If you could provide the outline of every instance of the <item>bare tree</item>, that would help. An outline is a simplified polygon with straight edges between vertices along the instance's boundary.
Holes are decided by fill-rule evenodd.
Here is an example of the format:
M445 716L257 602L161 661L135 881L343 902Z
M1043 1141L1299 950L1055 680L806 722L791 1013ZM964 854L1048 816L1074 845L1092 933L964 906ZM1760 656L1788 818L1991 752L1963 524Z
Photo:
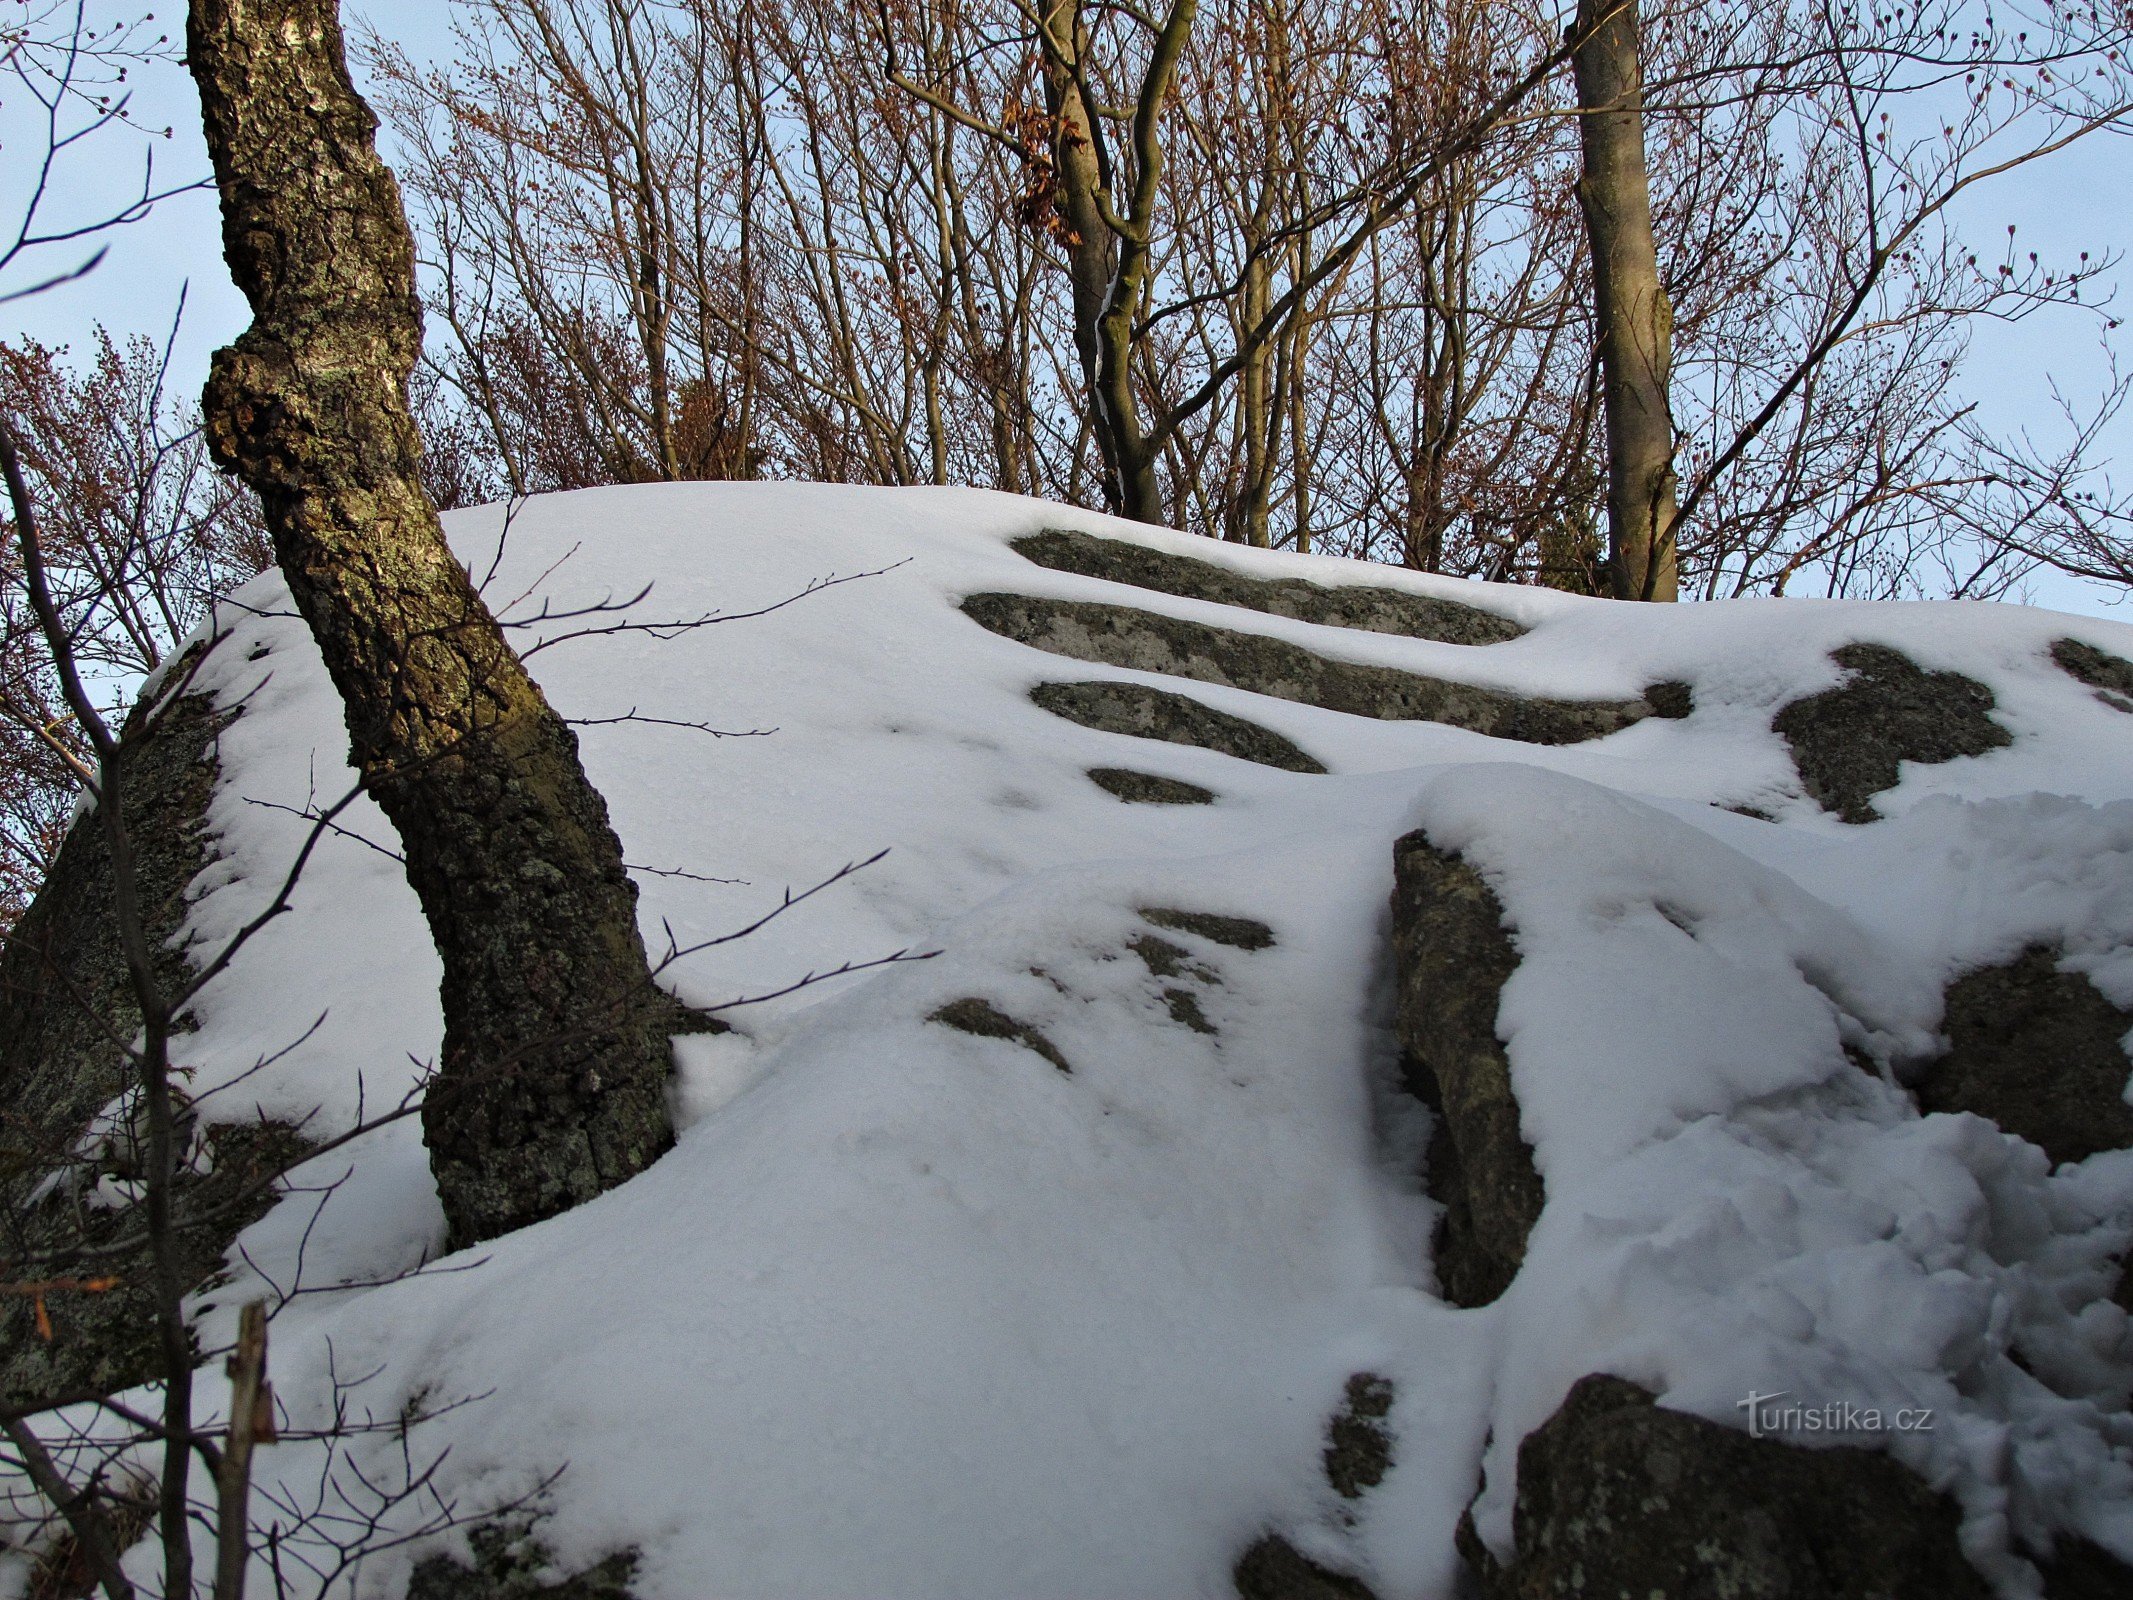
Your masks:
M1608 458L1609 565L1615 597L1665 602L1676 598L1674 426L1670 406L1673 312L1660 278L1646 164L1641 26L1637 0L1581 0L1576 26L1582 38L1575 55L1584 167L1578 190L1590 245Z
M429 1145L454 1242L468 1243L547 1216L627 1179L659 1156L672 1139L664 1088L679 1009L651 980L635 915L635 895L603 802L579 767L575 738L524 670L444 539L420 481L421 448L404 395L421 343L411 244L395 181L373 150L374 120L347 77L336 6L324 0L194 0L186 43L222 197L227 258L256 315L251 331L215 358L205 404L210 448L260 494L280 565L344 702L357 768L397 829L444 966L442 1086L424 1112Z
M168 392L171 340L118 339L99 328L86 369L70 369L62 352L29 340L0 344L0 408L16 441L27 494L43 525L47 580L83 670L108 695L128 695L202 619L212 598L260 570L268 557L255 501L243 488L210 469L194 412ZM27 591L11 512L0 557L0 938L34 894L70 820L78 788L74 768L46 739L62 737L73 760L85 758Z

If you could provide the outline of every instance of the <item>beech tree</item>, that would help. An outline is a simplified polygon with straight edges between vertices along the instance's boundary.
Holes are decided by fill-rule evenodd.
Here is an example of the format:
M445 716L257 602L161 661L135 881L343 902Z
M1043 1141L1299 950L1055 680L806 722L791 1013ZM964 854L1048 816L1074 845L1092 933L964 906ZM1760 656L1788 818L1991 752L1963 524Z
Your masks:
M1674 425L1670 405L1673 311L1660 277L1646 162L1641 25L1637 0L1581 0L1576 27L1581 39L1574 57L1583 165L1578 191L1589 243L1605 419L1610 581L1615 598L1654 601L1676 600Z
M443 963L444 1050L423 1111L431 1159L455 1246L539 1220L623 1181L656 1159L672 1140L664 1089L680 1009L650 979L631 883L603 800L581 770L575 738L522 667L446 541L420 482L421 446L406 398L423 331L413 277L413 246L394 178L374 149L375 118L350 83L335 0L191 0L187 42L221 200L226 260L255 312L251 328L214 358L203 405L211 450L259 493L277 559L344 703L355 766L402 838L408 871Z

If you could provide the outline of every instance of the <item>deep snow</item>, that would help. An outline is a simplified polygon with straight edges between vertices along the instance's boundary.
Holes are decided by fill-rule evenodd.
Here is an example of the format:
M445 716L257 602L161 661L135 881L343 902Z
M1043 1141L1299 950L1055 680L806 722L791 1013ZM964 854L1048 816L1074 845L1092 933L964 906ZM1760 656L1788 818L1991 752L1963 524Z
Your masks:
M886 859L668 974L686 1000L717 1005L899 949L940 952L729 1012L738 1034L680 1043L677 1150L601 1201L482 1249L471 1269L293 1299L274 1326L275 1390L298 1422L320 1415L335 1370L381 1368L365 1404L487 1395L418 1431L463 1507L502 1503L562 1466L541 1533L567 1567L634 1544L652 1597L1226 1597L1237 1553L1269 1527L1393 1597L1450 1593L1453 1524L1487 1475L1480 1530L1507 1541L1514 1448L1585 1371L1613 1370L1721 1422L1751 1390L1936 1413L1890 1447L1962 1501L1968 1550L2007 1593L2036 1592L2008 1532L2070 1525L2133 1560L2133 1337L2106 1291L2133 1230L2133 1152L2062 1169L1976 1118L1917 1115L1900 1089L1854 1068L1930 1052L1948 978L2052 938L2120 1004L2133 1003L2133 722L2052 665L2046 647L2066 634L2133 656L2133 628L2012 607L1767 601L1642 608L1227 547L981 491L649 486L541 498L518 511L488 597L518 618L654 586L634 618L757 610L826 577L868 573L762 615L665 637L638 632L563 640L528 663L566 716L704 719L748 738L638 722L585 727L584 756L640 877L649 942L705 940L884 847ZM1435 1297L1417 1168L1426 1118L1395 1090L1386 921L1393 839L1423 824L1492 879L1523 956L1498 1020L1549 1201L1519 1280L1494 1307L1463 1312ZM204 994L182 1050L211 1116L306 1116L324 1133L402 1095L438 1044L435 955L396 861L356 840L326 839L285 917ZM1559 696L1626 697L1661 679L1693 684L1697 710L1580 746L1540 748L1062 660L983 632L954 606L991 589L1111 601L1292 640L1324 654ZM286 808L337 798L350 781L337 702L272 573L228 607L206 682L242 714L222 737L216 861L198 882L187 937L210 948L263 904L305 828ZM1827 651L1862 639L1989 684L2011 747L1907 774L1875 825L1848 828L1802 797L1771 714L1841 677ZM1294 623L1036 568L1005 541L1048 524L1078 526L1262 573L1444 593L1533 626L1516 642L1470 648ZM372 1283L436 1255L443 1227L413 1120L320 1161L332 1197L294 1196L252 1229L205 1325L213 1341L258 1284ZM1315 778L1062 723L1026 699L1040 680L1156 681L1285 733L1332 769ZM1182 1025L1128 945L1149 905L1261 918L1278 943L1251 953L1172 933L1213 976L1192 981L1212 1036ZM1394 1380L1395 1469L1359 1503L1334 1498L1318 1457L1346 1377L1368 1369ZM1041 1027L1074 1069L924 1020L967 994ZM1122 805L1083 774L1128 765L1214 789L1214 806ZM494 507L448 519L473 572L487 572L504 516ZM370 1561L357 1592L396 1594L418 1549ZM315 1459L284 1445L260 1469L298 1487ZM391 829L362 801L342 820L389 850ZM212 1092L319 1025L272 1068ZM521 647L584 623L530 626Z

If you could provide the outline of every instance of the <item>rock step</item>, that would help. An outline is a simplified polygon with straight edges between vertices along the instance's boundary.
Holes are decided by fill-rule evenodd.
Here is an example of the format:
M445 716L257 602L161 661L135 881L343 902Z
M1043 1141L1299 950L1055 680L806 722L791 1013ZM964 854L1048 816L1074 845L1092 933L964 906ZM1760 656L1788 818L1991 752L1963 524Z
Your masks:
M1031 700L1046 711L1095 730L1198 747L1291 772L1318 775L1328 770L1287 738L1247 720L1208 707L1185 696L1139 684L1105 681L1039 684L1031 692Z
M1656 686L1636 701L1575 701L1536 697L1377 666L1332 660L1284 641L1114 605L989 592L970 595L962 603L963 612L989 631L1048 652L1122 668L1186 678L1359 716L1445 723L1495 737L1542 745L1575 743L1611 734L1652 715L1685 716L1689 710L1687 690L1678 685Z
M1234 606L1301 621L1469 645L1497 644L1520 636L1527 630L1508 619L1463 603L1373 586L1329 586L1298 579L1257 579L1208 562L1068 529L1050 529L1014 540L1011 547L1027 559L1045 567L1178 596Z

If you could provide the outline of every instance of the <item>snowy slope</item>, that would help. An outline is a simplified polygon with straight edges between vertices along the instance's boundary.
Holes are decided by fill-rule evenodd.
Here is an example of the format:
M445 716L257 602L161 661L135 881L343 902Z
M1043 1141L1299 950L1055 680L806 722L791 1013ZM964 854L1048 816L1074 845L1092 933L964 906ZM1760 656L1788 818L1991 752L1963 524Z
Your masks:
M853 578L761 615L667 636L529 626L530 665L564 715L702 720L749 738L639 721L583 728L584 755L640 876L648 942L689 944L733 929L848 862L890 853L747 938L682 961L668 976L688 1001L720 1005L894 950L939 951L728 1012L738 1033L680 1044L680 1146L647 1175L593 1204L409 1281L363 1289L438 1252L443 1227L411 1120L318 1163L331 1197L294 1196L251 1230L210 1330L259 1282L310 1287L275 1324L275 1388L298 1419L319 1413L334 1371L382 1370L362 1394L374 1412L486 1394L420 1430L462 1506L502 1504L562 1466L542 1534L565 1567L637 1545L642 1596L1224 1597L1237 1553L1269 1528L1394 1597L1450 1594L1453 1526L1488 1474L1480 1531L1508 1539L1512 1453L1583 1372L1613 1370L1721 1422L1750 1389L1936 1410L1938 1425L1893 1447L1964 1506L1967 1549L2006 1593L2036 1590L2009 1537L2054 1519L2133 1559L2128 1319L2100 1298L2133 1231L2133 1153L2061 1169L1975 1117L1919 1117L1900 1090L1851 1066L1930 1052L1947 979L2041 938L2060 941L2117 1003L2133 1003L2133 722L2055 668L2046 649L2066 634L2133 656L2133 628L2010 607L1755 601L1648 609L1235 549L981 492L675 485L544 497L518 512L487 595L519 619L651 589L633 619L757 611L832 576ZM1562 697L1632 697L1662 679L1693 685L1694 714L1548 748L1165 681L1292 738L1331 770L1313 777L1064 723L1028 700L1039 681L1156 678L1048 655L981 630L955 607L980 589L1109 602L1284 638L1327 655ZM1519 935L1499 1026L1550 1201L1518 1283L1493 1307L1458 1311L1435 1296L1418 1162L1427 1118L1395 1089L1386 924L1393 839L1422 824L1486 871ZM435 956L396 861L354 838L327 840L285 918L206 993L183 1047L201 1093L303 1039L208 1110L338 1123L400 1096L439 1042ZM224 937L270 895L304 827L290 812L349 784L338 706L273 574L246 589L210 673L232 724L189 936ZM2010 747L1908 772L1875 825L1846 827L1802 797L1772 712L1841 678L1827 652L1865 639L1988 684ZM1062 523L1265 574L1449 594L1531 626L1519 640L1478 648L1320 627L1041 569L1006 541ZM1187 936L1206 1033L1180 1020L1130 943L1150 905L1262 919L1277 942L1250 952ZM1393 1380L1394 1471L1352 1507L1325 1486L1319 1451L1349 1373ZM1040 1027L1072 1068L925 1019L968 995ZM1123 805L1084 772L1127 765L1214 789L1212 806ZM456 516L449 530L477 576L492 565L501 511ZM360 1592L397 1594L418 1548L371 1561ZM2014 1334L2053 1354L2052 1389L2008 1359ZM262 1468L298 1489L316 1462L284 1446ZM391 829L364 804L346 825L390 850Z

